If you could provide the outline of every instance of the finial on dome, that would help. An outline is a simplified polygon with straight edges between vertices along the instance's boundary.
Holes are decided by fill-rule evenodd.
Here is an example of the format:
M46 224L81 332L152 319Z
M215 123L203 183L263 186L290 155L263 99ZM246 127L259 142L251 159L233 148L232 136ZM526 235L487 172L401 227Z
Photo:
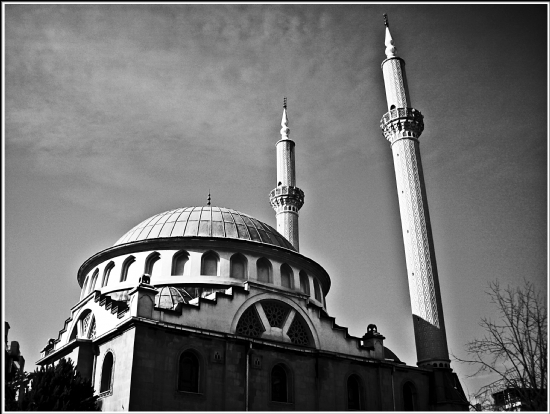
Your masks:
M207 205L210 206L211 204L211 198L210 189L209 192L207 200Z
M393 44L393 40L389 29L389 24L387 16L387 14L384 14L384 23L386 27L385 45L386 45L385 53L388 59L389 58L395 57L396 48Z
M290 130L288 127L287 105L287 99L288 98L284 97L283 112L281 124L282 127L280 131L282 138L280 139L288 139L288 137Z

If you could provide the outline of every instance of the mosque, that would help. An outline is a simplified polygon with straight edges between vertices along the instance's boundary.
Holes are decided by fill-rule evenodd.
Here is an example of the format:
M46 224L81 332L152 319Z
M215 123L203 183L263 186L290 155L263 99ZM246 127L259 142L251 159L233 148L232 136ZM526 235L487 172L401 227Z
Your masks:
M325 299L331 285L330 277L320 264L299 252L299 211L304 202L304 192L296 185L294 143L289 137L286 98L283 107L281 137L276 143L277 185L268 195L276 214L276 229L242 212L210 205L174 209L148 218L124 234L116 243L86 260L76 274L82 292L56 339L51 339L43 350L39 365L53 364L61 358L71 358L83 376L92 379L102 411L180 411L184 410L277 411L392 411L465 410L469 407L459 381L450 365L431 228L419 150L418 139L424 128L422 113L410 107L404 62L396 53L386 19L386 59L381 63L389 111L381 119L381 128L391 147L395 168L417 353L417 366L408 366L383 344L385 338L375 325L368 325L363 337L353 337L330 316Z

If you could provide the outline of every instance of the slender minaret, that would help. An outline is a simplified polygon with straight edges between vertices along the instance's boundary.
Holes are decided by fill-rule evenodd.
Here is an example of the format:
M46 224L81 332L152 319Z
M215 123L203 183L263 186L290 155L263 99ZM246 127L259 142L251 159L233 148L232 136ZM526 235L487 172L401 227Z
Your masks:
M387 57L382 64L387 101L389 111L382 117L381 127L385 136L391 145L395 171L405 252L417 353L417 365L426 366L449 367L449 358L436 262L418 139L424 128L422 113L411 107L405 71L405 62L395 55L396 50L390 33L386 15L384 15L386 29L385 52Z
M287 107L286 96L284 99L283 112L281 124L281 139L276 143L277 155L277 187L270 192L270 201L272 206L276 212L277 230L299 251L298 213L304 202L304 192L296 186L295 170L294 141L288 138L290 130L288 126Z

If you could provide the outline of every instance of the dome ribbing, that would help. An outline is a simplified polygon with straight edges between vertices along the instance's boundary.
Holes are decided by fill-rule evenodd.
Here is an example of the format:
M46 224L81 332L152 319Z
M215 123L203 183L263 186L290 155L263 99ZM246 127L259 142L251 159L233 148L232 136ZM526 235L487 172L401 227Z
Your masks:
M173 237L211 237L230 238L247 240L279 246L296 251L294 247L283 236L270 226L252 217L238 211L222 207L206 206L204 207L189 207L172 210L155 215L145 220L130 230L116 242L114 246L146 239Z

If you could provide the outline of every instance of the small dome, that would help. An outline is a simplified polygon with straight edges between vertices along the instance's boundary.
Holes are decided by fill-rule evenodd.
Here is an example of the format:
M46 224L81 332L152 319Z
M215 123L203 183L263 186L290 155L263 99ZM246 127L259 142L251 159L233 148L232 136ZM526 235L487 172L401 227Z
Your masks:
M116 242L114 246L146 239L177 237L215 237L240 239L260 242L295 250L291 243L272 227L256 219L237 211L221 207L206 206L204 207L190 207L177 209L158 214L142 222L130 230Z

